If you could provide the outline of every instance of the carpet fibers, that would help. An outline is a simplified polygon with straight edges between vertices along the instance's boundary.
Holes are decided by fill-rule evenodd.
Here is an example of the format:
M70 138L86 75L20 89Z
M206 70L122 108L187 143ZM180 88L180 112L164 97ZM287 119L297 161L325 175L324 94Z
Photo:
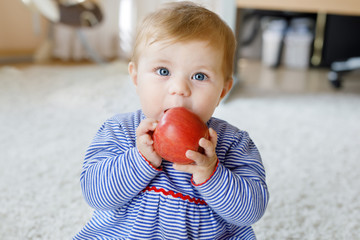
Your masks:
M140 106L133 86L126 72L126 64L117 62L101 66L34 66L20 69L5 66L0 69L0 240L23 239L70 239L91 217L92 211L82 198L79 181L80 172L85 151L99 127L106 119L120 112L134 111ZM226 120L242 129L247 130L260 150L267 173L267 180L270 193L270 201L264 217L253 226L259 239L360 239L360 95L336 93L332 94L284 95L258 97L234 96L226 103L219 106L214 115Z

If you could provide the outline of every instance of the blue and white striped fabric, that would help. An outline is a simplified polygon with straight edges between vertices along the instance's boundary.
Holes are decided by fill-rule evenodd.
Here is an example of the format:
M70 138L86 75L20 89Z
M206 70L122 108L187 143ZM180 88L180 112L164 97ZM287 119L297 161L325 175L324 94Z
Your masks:
M163 161L161 170L155 169L141 156L136 147L136 138L135 131L139 124L145 117L141 110L132 113L122 114L117 115L105 122L98 132L87 152L80 179L84 197L90 206L95 209L93 217L85 227L76 235L74 239L221 239L256 239L251 225L261 218L266 208L268 200L268 193L265 178L265 171L258 150L246 132L240 130L220 119L211 118L207 124L218 133L218 142L216 150L219 161L214 173L208 181L200 185L194 185L191 180L191 174L177 171L172 168L172 163Z

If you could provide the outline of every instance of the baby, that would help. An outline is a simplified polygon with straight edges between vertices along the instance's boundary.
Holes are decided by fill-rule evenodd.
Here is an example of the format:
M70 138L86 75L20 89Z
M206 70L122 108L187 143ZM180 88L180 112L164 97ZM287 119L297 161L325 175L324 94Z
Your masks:
M268 200L268 192L265 180L265 172L259 152L247 133L222 120L212 117L215 109L232 87L233 60L235 49L235 38L230 28L214 13L191 2L178 2L169 4L145 18L138 31L131 62L129 64L129 73L134 84L141 103L141 109L131 113L118 114L105 122L98 132L86 154L80 181L83 194L89 205L95 209L92 219L73 239L256 239L251 225L261 218L265 211ZM188 150L185 155L195 163L186 165L174 164L162 158L154 151L152 133L166 110L174 107L185 107L200 117L209 127L210 139L200 138L199 145L206 151L202 153Z

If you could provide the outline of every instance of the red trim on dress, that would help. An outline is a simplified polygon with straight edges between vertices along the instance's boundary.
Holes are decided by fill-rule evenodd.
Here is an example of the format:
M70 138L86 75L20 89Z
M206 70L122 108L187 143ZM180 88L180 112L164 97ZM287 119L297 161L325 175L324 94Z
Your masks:
M175 198L180 198L185 201L187 200L193 203L203 205L207 205L207 204L204 200L191 197L188 195L184 195L181 193L175 193L174 191L170 190L169 191L162 188L157 188L154 186L150 187L148 186L141 192L149 191L153 191L159 193L161 193L167 196L170 195Z

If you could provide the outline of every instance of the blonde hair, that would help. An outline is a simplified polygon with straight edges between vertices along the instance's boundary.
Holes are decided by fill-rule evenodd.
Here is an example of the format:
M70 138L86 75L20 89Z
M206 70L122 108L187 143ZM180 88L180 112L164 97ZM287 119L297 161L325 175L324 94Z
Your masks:
M137 34L133 51L132 61L137 64L141 51L141 47L145 47L157 41L161 41L166 40L171 42L180 41L198 40L207 41L210 45L210 46L223 51L223 55L222 68L225 79L228 79L232 77L236 42L234 35L230 27L215 13L192 2L184 1L165 4L164 7L153 13L147 16L139 27Z

